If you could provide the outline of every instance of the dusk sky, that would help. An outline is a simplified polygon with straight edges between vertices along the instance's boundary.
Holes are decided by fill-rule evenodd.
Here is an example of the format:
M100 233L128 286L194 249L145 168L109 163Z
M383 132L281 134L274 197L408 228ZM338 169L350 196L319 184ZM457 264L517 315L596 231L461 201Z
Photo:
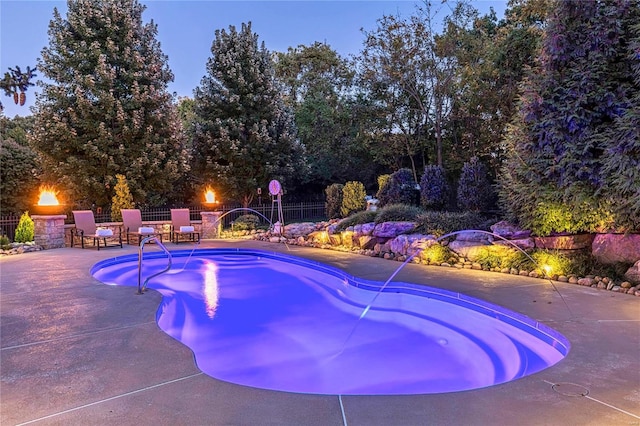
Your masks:
M193 91L199 84L206 71L206 61L211 55L210 47L217 29L228 29L231 24L240 29L242 23L251 22L253 31L269 51L285 52L290 47L301 45L310 45L317 41L326 43L344 57L358 54L363 47L364 35L362 30L371 31L376 28L376 21L385 15L398 15L407 17L414 13L419 2L413 1L356 1L352 0L332 1L217 1L140 0L147 7L142 16L145 23L152 20L158 25L158 37L163 53L169 57L169 65L175 76L174 82L169 85L169 90L180 96L193 96ZM3 75L11 67L20 66L23 70L36 65L42 48L49 45L48 25L53 16L53 9L57 8L66 19L66 1L0 0L0 69ZM16 115L30 115L29 108L34 104L35 93L40 91L36 85L27 91L27 104L22 107L15 105L12 99L1 94L5 116L12 118ZM503 17L508 0L472 0L473 5L483 14L493 7L499 18ZM437 0L432 4L442 17L450 13L449 6ZM36 81L43 77L37 73Z

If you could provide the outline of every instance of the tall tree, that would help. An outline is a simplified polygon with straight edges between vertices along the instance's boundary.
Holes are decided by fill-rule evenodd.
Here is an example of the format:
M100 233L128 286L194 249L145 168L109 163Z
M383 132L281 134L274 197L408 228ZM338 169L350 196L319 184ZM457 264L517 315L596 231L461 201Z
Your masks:
M377 157L380 161L389 153L379 149L380 144L387 147L392 143L395 156L402 155L410 162L414 180L418 181L417 171L430 161L443 166L443 149L446 130L445 125L452 106L452 90L455 73L455 58L438 52L437 17L440 10L432 7L430 2L426 1L417 8L416 13L407 19L397 16L385 16L378 20L378 29L367 33L364 47L358 62L360 82L373 103L380 118L381 125L372 139L375 152L382 153ZM423 165L417 165L415 161L422 161Z
M618 161L628 160L629 152L621 149L621 144L635 145L633 133L625 134L621 141L601 137L605 133L616 134L612 129L618 126L622 115L629 110L630 102L639 89L633 80L633 65L637 59L637 52L630 55L629 41L634 38L632 28L640 19L640 10L637 0L620 0L585 2L557 0L545 31L539 65L524 81L520 110L507 136L510 152L502 176L501 198L503 206L526 226L543 233L558 231L595 231L611 224L609 203L618 201L618 196L603 186L611 179L602 171L607 170L626 175L629 171L604 167L613 151L619 154ZM567 220L549 222L562 216Z
M194 174L200 178L200 185L212 184L226 198L238 200L246 207L252 202L258 188L266 188L270 180L278 179L288 190L305 171L303 160L304 150L297 140L292 112L286 108L274 75L274 66L269 53L263 43L258 44L258 36L252 32L250 23L244 24L239 32L231 25L229 31L216 30L211 49L212 55L207 62L207 73L195 91Z
M611 205L616 217L618 225L624 229L640 231L640 22L630 26L627 37L628 43L626 58L631 65L633 73L631 85L626 102L618 104L621 113L616 119L615 126L610 127L600 135L595 136L595 143L604 146L604 156L602 168L603 183L600 187L600 196L605 197L612 200Z
M117 174L126 175L135 202L153 205L164 203L173 188L173 181L188 169L180 129L180 123L167 86L174 79L157 39L157 26L152 22L144 24L141 17L145 7L136 0L68 0L68 12L65 20L56 9L49 25L49 46L42 50L38 68L45 78L42 94L38 96L35 109L36 127L33 137L34 146L44 155L49 180L57 181L61 188L69 192L68 198L83 206L93 203L107 207L113 197Z
M9 119L0 114L0 215L11 213L17 214L30 209L36 201L40 175L41 171L38 157L28 144L27 135L33 128L33 116Z
M300 141L305 147L309 169L307 190L317 193L332 183L342 183L359 179L373 188L375 174L370 156L359 137L360 124L357 98L353 98L353 67L328 45L317 42L310 46L299 46L277 54L275 63L276 75L288 94L287 103L293 108Z

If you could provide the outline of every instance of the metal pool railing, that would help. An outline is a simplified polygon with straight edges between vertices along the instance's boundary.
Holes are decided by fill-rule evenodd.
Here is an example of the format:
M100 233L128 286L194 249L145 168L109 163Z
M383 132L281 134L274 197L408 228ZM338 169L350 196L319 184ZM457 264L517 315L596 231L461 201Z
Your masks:
M143 294L149 281L153 278L166 272L171 268L172 264L172 257L170 252L157 236L149 236L151 237L146 237L141 241L139 250L138 269L138 287L137 294ZM145 244L150 241L153 241L167 254L168 258L168 263L167 267L163 270L150 275L149 275L141 286L142 270L142 265L144 248Z

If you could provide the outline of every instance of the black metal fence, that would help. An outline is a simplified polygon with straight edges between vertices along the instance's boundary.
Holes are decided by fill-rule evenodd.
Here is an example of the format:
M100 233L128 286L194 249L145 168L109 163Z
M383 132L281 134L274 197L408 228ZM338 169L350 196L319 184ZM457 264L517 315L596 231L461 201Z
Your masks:
M8 237L10 241L13 241L15 237L15 231L19 222L20 216L14 215L10 215L6 216L0 216L0 236L4 236Z
M197 206L184 206L190 210L191 221L201 220L201 211L218 211L223 213L222 221L225 228L231 227L231 223L241 216L247 214L253 214L259 217L262 224L275 223L279 219L278 203L263 203L252 205L246 210L240 205L221 205L213 207ZM282 214L285 224L294 222L326 220L325 202L299 202L297 203L282 203ZM163 208L141 209L142 221L162 221L171 222L170 207ZM13 242L20 215L0 216L0 235L5 235ZM96 223L113 222L109 212L103 213L94 212ZM68 211L66 222L73 223L73 215Z

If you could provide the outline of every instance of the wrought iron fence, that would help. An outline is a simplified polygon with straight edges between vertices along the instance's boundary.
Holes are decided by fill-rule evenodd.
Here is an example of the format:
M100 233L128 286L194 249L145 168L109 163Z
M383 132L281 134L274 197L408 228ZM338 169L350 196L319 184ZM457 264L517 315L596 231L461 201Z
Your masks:
M264 203L251 205L248 210L235 210L241 209L242 205L220 205L213 208L200 205L194 206L183 206L190 209L191 220L201 220L201 211L221 211L223 215L222 221L225 228L231 227L232 222L242 215L249 214L254 214L259 217L262 224L275 223L278 219L277 203ZM282 203L282 211L285 224L294 222L311 221L320 221L326 219L325 202L297 202L295 203ZM141 209L142 221L162 221L171 222L170 207ZM0 235L6 235L12 242L15 236L15 230L21 217L14 215L0 217ZM111 212L95 212L96 223L112 222ZM66 222L73 223L73 215L68 211Z
M20 216L14 215L10 215L6 216L0 216L0 236L6 236L11 241L13 241L15 237L15 231L19 222Z

